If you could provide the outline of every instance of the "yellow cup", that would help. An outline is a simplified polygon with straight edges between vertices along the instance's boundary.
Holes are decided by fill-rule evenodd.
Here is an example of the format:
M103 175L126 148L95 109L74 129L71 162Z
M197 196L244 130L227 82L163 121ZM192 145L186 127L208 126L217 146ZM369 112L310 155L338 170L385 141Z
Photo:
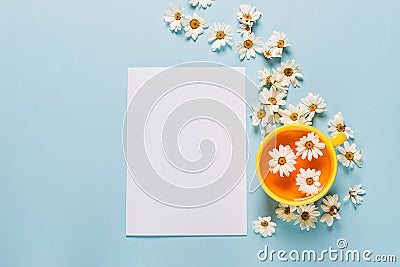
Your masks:
M334 147L339 145L346 141L346 135L341 132L330 138L326 137L323 133L314 127L302 124L288 124L280 127L266 136L259 147L256 159L256 169L259 181L263 189L270 197L279 202L294 206L298 206L312 203L323 197L329 190L333 184L336 176L338 163ZM268 152L274 148L279 146L279 144L284 143L293 136L308 132L313 132L319 135L320 141L325 144L323 163L329 173L323 173L326 181L320 192L312 196L298 199L294 199L286 196L283 190L272 189L272 186L268 186L266 182L270 173L268 161L269 161L270 157ZM288 179L288 177L284 177L280 179Z

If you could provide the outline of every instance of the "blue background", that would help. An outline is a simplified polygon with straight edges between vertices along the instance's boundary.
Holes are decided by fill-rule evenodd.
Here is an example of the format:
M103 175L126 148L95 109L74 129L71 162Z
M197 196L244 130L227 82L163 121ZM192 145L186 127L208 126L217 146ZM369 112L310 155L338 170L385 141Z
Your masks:
M329 112L315 123L325 131L328 119L341 110L349 126L354 129L357 143L364 155L365 167L347 172L341 165L332 191L344 196L348 187L362 182L367 192L364 205L356 209L348 202L341 210L343 219L330 229L318 222L317 229L302 233L298 227L279 221L276 234L271 238L264 239L253 233L251 221L260 215L273 214L274 203L260 190L248 196L248 237L154 238L125 238L125 166L122 149L122 123L126 105L127 67L166 66L197 60L213 61L233 66L245 66L248 76L257 82L257 71L267 64L263 57L241 63L235 50L226 49L221 53L212 53L205 34L196 42L171 34L163 20L163 13L169 1L104 0L34 1L1 1L0 8L0 234L0 266L260 266L273 264L258 261L256 254L266 244L272 249L323 249L336 246L338 237L346 238L351 249L371 249L377 254L395 254L400 257L398 242L399 188L397 153L400 149L398 140L399 58L397 48L399 41L398 1L316 1L250 1L264 14L254 31L265 41L273 30L286 31L292 44L284 58L294 58L301 66L305 78L300 89L291 89L288 100L294 104L309 91L320 94L327 100ZM211 23L223 21L236 27L235 11L242 2L237 0L216 0L210 8L198 12ZM249 126L253 141L248 148L253 159L261 137ZM249 102L257 101L257 91L248 91ZM156 221L169 220L153 214ZM192 9L182 0L189 14ZM249 169L255 168L252 160Z

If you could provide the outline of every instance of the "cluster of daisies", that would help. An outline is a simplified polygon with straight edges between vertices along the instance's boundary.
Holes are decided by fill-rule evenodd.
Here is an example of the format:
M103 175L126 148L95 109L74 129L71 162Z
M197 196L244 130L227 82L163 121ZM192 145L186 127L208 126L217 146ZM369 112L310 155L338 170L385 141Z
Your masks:
M326 223L330 227L332 226L335 220L340 220L341 216L339 212L341 205L338 194L331 195L328 195L324 197L321 203L322 217L319 209L314 203L307 205L298 206L296 207L281 203L280 202L275 210L277 217L283 221L288 222L294 221L294 225L300 225L300 229L309 231L312 228L316 228L316 222ZM265 217L258 217L258 219L253 221L253 228L256 233L260 233L264 237L271 236L275 231L276 223L271 220L271 216ZM363 200L362 194L363 196L366 192L359 183L352 188L350 186L348 193L344 198L343 201L349 200L350 198L354 205L360 205Z
M261 89L259 96L259 102L252 105L253 111L251 115L252 121L252 125L261 127L261 134L263 139L271 132L275 130L277 126L289 124L301 124L312 125L315 115L327 111L325 100L317 94L308 93L306 97L302 98L296 106L291 103L286 109L286 102L287 90L281 90L276 88L272 82L275 78L267 74L268 70L264 69L264 71L260 71L260 79L262 79L259 85ZM323 143L319 142L319 136L310 132L308 135L301 138L296 144L297 155L291 148L282 146L270 153L274 160L270 164L276 174L277 171L284 172L287 177L287 173L294 170L295 159L301 154L302 158L310 160L322 155ZM343 115L339 111L328 123L328 130L331 136L333 136L341 132L347 136L348 140L341 146L337 147L338 154L337 158L344 166L352 169L355 165L362 167L362 155L361 151L357 149L357 145L349 140L354 138L354 131L345 123ZM278 158L285 159L285 164L278 163Z
M259 71L259 102L252 105L253 109L251 116L253 125L261 128L261 134L263 139L279 126L289 124L301 124L312 125L314 119L317 115L327 111L327 106L324 99L319 95L309 93L296 105L291 104L287 106L286 97L290 86L299 87L302 76L299 65L294 60L282 62L278 69L270 71L266 68ZM294 220L294 225L299 224L301 230L309 230L316 227L316 222L326 223L330 228L336 220L342 219L339 210L341 203L337 194L324 196L321 204L322 214L314 203L297 207L279 203L275 211L279 219L288 222ZM280 177L287 177L296 169L295 165L299 159L311 161L323 155L325 144L319 140L318 134L310 132L295 142L295 150L288 145L280 145L269 152L272 159L269 161L270 171L275 174L279 172ZM341 132L345 134L347 138L343 145L336 148L338 153L337 157L342 165L352 169L355 165L362 167L362 155L355 143L350 141L354 139L354 131L345 123L343 115L339 111L328 123L328 131L332 137ZM306 169L300 168L296 178L296 185L300 186L298 190L308 195L316 195L320 190L321 184L319 180L322 171L308 168ZM275 232L276 223L271 220L271 216L257 218L253 223L254 231L265 237L270 236ZM343 201L351 200L355 206L362 204L363 196L366 192L360 183L349 189L348 194L344 197ZM284 37L287 44L287 36L281 33Z
M215 52L227 46L232 47L238 51L240 60L255 58L257 53L268 59L275 58L282 59L284 49L291 46L285 33L274 31L267 42L262 42L260 37L255 35L254 29L262 15L256 8L248 4L242 4L236 13L239 24L237 30L241 37L240 41L234 45L231 26L224 23L214 23L210 27L206 20L194 12L190 15L184 15L185 10L180 3L175 4L171 3L169 7L164 13L164 20L172 32L177 33L184 31L186 38L190 38L196 41L208 27L208 41L211 45L211 50ZM287 106L286 98L290 86L300 87L300 82L303 78L299 64L294 59L280 62L280 66L276 69L264 69L259 71L259 102L252 105L253 109L251 116L253 125L261 128L261 134L263 138L280 126L287 124L301 124L312 125L314 117L318 114L327 111L325 100L317 94L308 93L297 105L290 104ZM298 159L310 161L323 155L325 144L319 141L319 136L311 132L296 142L296 152L289 146L281 145L269 152L272 158L269 162L270 170L274 173L279 173L281 177L288 176L294 171ZM348 140L341 146L337 147L338 153L337 157L343 166L353 169L355 165L362 167L362 155L354 142L349 142L355 137L353 131L345 122L340 111L328 123L328 130L332 136L340 132L346 134ZM289 222L293 220L295 225L300 224L301 230L315 228L315 224L321 214L315 203L294 207L279 203L275 211L278 217L284 221ZM296 178L296 184L299 190L307 195L313 195L319 192L321 184L319 178L321 171L309 168L305 169L301 168ZM337 194L328 195L322 200L321 207L324 213L320 218L320 222L326 222L328 226L332 226L335 219L340 220L339 209L341 205ZM254 221L253 229L264 237L271 236L275 231L276 224L267 216ZM355 206L360 205L364 199L360 196L367 192L359 184L350 189L343 201L350 199ZM213 0L188 0L188 4L193 8L204 9L212 5Z
M327 106L322 96L309 93L296 105L291 104L286 108L286 96L290 86L299 87L298 77L302 77L298 66L293 59L291 62L280 63L282 67L271 73L265 68L259 72L260 84L259 103L253 104L252 125L261 127L261 134L263 139L279 126L289 124L304 124L311 125L316 115L327 111ZM290 173L296 170L295 165L299 159L311 161L323 155L325 145L314 132L310 132L295 142L295 150L288 145L280 145L269 152L271 158L269 162L270 170L274 174L279 172L280 177L288 177ZM335 219L341 219L339 209L341 205L337 194L328 195L322 200L321 207L324 213L322 215L315 203L296 207L280 203L275 210L277 217L287 222L294 220L295 225L299 224L302 231L315 227L319 217L320 222L332 226ZM345 123L343 115L339 111L328 123L328 131L332 137L341 132L345 134L348 140L343 145L336 148L338 152L337 158L344 167L352 168L356 165L362 167L362 155L355 143L349 143L354 137L354 131ZM296 178L296 183L299 187L298 190L308 195L316 195L320 190L321 184L319 180L322 171L308 168L306 169L300 168ZM255 231L265 237L270 236L275 232L276 224L269 217L260 217L252 223ZM350 189L342 201L350 200L356 206L362 204L363 196L366 192L359 184Z
M282 58L283 48L291 46L288 42L286 34L282 32L278 32L274 31L267 42L262 42L260 38L256 36L253 30L256 23L261 17L261 13L254 7L248 4L242 4L236 13L239 24L237 31L241 36L241 40L235 45L233 45L233 35L231 31L231 26L222 22L218 23L214 23L210 27L208 40L211 44L211 50L215 52L226 46L232 47L238 51L240 60L255 58L257 53L262 54L267 58ZM185 10L180 3L170 3L169 8L164 13L164 21L168 23L170 31L177 33L183 29L185 33L185 37L190 38L196 41L201 34L203 34L205 29L209 28L209 25L205 19L201 17L195 12L190 15L184 15ZM212 5L212 0L188 0L189 5L195 8L204 9Z

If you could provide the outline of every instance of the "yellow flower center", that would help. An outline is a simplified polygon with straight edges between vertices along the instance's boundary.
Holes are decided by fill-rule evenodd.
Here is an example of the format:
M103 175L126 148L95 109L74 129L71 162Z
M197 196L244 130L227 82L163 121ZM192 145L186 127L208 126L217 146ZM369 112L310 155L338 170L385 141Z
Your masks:
M278 162L281 166L282 165L286 164L286 158L284 157L279 157Z
M310 178L306 178L306 181L307 185L313 185L314 183L314 182L313 178L309 177Z
M193 19L190 21L190 25L192 29L196 29L198 28L200 24L198 20L197 19Z
M243 17L248 20L252 19L252 16L249 14L243 14Z
M279 40L277 43L277 47L279 48L283 48L285 43L284 40Z
M267 57L271 57L272 55L272 53L270 51L266 50L265 49L264 56Z
M339 209L335 206L331 206L329 210L329 214L332 216L337 214L338 210Z
M309 107L309 109L311 112L316 110L318 106L317 104L311 104Z
M304 220L308 220L310 216L308 212L303 212L301 216L302 219Z
M257 114L257 117L260 119L264 118L266 116L266 112L263 110L259 110Z
M244 46L247 50L248 49L252 48L253 44L253 42L252 41L248 39L249 40L245 40L244 42Z
M271 76L267 76L265 79L265 81L266 85L271 84Z
M285 207L284 212L286 215L290 214L290 207Z
M222 39L226 36L224 32L222 31L218 31L216 34L216 38L218 39Z
M289 77L293 75L293 69L291 68L285 68L284 71L284 75L288 76Z
M346 153L345 156L347 160L353 160L354 158L354 153L349 151L349 152Z
M181 18L181 14L178 12L174 14L176 15L174 16L175 20L180 20Z
M250 25L246 25L246 28L245 26L246 31L250 31L251 29Z
M336 126L337 131L342 132L344 132L346 127L345 125L339 124Z
M312 141L308 141L305 143L305 147L308 149L312 149L314 145Z
M261 224L263 227L267 227L268 226L268 222L266 221L262 221Z
M298 113L293 113L290 115L290 119L293 121L296 121L298 118Z
M268 100L271 104L276 105L277 103L277 102L276 98L271 97L271 98L268 99Z

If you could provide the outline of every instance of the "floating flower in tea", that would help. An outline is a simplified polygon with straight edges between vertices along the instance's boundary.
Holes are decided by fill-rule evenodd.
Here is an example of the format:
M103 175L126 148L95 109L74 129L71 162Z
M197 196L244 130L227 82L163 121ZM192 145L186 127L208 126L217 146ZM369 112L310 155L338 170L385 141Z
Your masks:
M269 153L272 158L269 162L270 168L270 169L274 174L278 172L279 171L281 177L283 177L283 175L288 176L295 170L295 168L294 164L298 163L294 160L297 158L293 151L289 145L283 146L284 145L279 145L279 149L274 148L273 150L269 152Z
M299 186L298 190L305 193L307 195L314 195L316 194L320 191L321 187L321 183L319 182L320 174L321 176L321 171L316 171L318 170L308 168L307 170L301 168L298 173L296 179L296 185L300 185Z
M318 157L323 155L323 154L321 150L325 148L325 144L319 140L319 135L314 133L315 132L310 132L306 135L308 136L303 136L299 141L295 142L297 152L297 156L301 156L302 160L303 159L307 158L310 162L313 158L318 159Z

